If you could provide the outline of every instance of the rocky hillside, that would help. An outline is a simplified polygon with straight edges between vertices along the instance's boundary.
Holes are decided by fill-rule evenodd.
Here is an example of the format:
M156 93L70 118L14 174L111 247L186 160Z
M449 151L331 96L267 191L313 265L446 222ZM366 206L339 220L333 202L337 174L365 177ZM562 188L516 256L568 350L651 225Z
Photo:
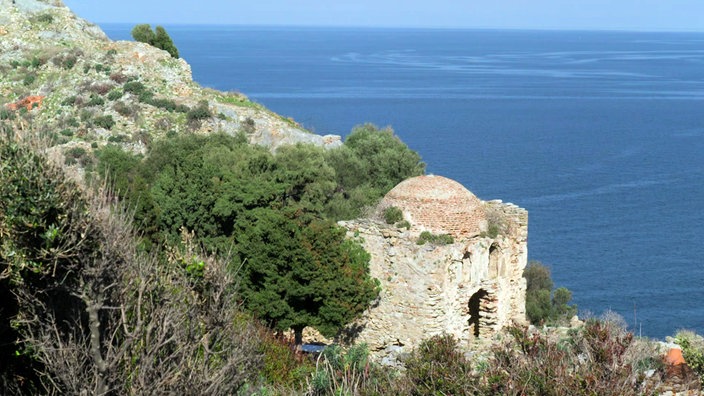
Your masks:
M96 148L112 142L136 152L144 152L152 141L166 135L186 133L207 133L221 131L231 134L244 131L251 142L276 148L282 145L303 142L326 146L340 145L339 136L321 136L310 133L291 120L278 115L238 93L227 93L201 87L192 80L190 66L182 59L173 59L168 53L143 43L127 41L111 41L97 26L78 17L59 0L0 0L0 122L19 130L45 134L61 152L78 160Z

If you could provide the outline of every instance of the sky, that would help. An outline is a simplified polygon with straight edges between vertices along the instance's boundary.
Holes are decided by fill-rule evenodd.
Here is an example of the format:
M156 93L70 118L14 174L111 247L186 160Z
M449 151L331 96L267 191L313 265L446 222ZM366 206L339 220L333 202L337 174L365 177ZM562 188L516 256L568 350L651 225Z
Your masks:
M329 26L460 28L493 28L666 31L704 31L704 0L331 0L212 0L208 1L178 0L64 0L65 4L80 16L96 23L211 24L250 25Z

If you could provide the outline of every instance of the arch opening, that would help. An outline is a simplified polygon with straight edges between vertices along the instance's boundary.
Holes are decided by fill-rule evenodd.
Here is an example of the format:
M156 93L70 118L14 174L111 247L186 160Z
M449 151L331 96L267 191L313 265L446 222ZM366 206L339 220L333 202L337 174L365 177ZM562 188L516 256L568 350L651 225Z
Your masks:
M496 322L495 314L496 315L497 302L495 296L484 289L480 289L471 296L468 303L469 313L469 330L476 338L490 334L492 327Z

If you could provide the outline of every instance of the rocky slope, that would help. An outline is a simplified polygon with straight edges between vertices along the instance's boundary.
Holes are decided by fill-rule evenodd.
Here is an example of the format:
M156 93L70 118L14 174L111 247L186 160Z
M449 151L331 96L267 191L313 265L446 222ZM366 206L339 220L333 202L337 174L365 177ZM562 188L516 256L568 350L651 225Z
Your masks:
M244 131L251 143L266 145L274 150L281 145L301 142L332 147L340 144L339 136L321 136L310 133L291 120L280 116L236 93L227 93L201 87L192 80L190 66L182 59L174 59L166 52L142 43L127 41L111 41L97 26L78 17L59 0L0 0L0 122L17 130L46 134L59 150L68 155L70 161L79 162L94 149L109 143L119 144L136 152L144 152L152 141L171 134L224 132L231 134Z

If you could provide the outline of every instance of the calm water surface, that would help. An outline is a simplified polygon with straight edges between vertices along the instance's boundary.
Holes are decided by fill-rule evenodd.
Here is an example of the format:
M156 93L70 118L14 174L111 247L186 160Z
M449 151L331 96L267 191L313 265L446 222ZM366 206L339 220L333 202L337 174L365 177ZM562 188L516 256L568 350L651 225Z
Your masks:
M382 126L391 125L407 144L419 152L428 164L428 172L456 179L482 199L500 198L530 210L529 256L551 266L555 282L572 290L580 311L598 314L610 309L620 313L637 332L659 339L685 327L704 333L704 88L704 34L439 30L341 29L166 26L183 56L192 66L195 81L220 90L236 90L321 134L347 134L354 125L369 121ZM113 39L129 38L129 26L103 26Z

